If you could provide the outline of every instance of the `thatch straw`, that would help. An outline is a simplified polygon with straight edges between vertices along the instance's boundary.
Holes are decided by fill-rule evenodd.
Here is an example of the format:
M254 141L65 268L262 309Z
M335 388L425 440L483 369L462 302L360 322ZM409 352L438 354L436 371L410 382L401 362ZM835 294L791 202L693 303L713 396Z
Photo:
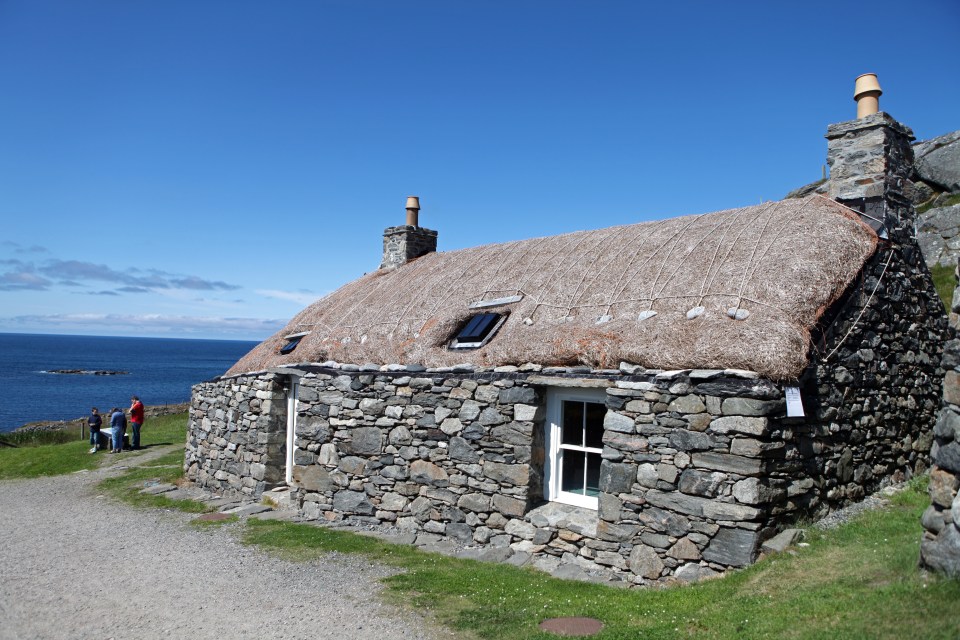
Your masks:
M427 255L392 271L376 271L350 283L305 309L283 330L259 345L227 372L233 375L283 364L331 360L354 363L448 365L467 362L485 366L520 364L615 366L622 360L653 368L743 368L777 379L794 378L807 363L810 331L822 313L852 281L877 246L876 234L845 207L821 196L706 214ZM510 314L496 337L478 350L449 350L448 342L474 311L468 307L473 302L520 294L523 300L489 310ZM278 355L286 335L310 331L291 355ZM749 311L747 319L734 321L727 313L731 308ZM687 320L687 311L700 305L706 309L701 316ZM658 313L641 321L638 315L649 309Z

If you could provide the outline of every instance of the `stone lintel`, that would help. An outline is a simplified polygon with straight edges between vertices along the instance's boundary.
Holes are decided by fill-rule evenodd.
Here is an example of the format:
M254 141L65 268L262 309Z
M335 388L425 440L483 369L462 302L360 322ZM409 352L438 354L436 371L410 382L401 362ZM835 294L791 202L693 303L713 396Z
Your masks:
M530 376L527 380L528 384L535 385L580 388L606 388L614 386L614 382L607 379L579 378L569 378L538 375Z
M301 377L310 375L310 370L299 368L298 364L293 366L270 367L265 372L277 375L288 376L297 376Z

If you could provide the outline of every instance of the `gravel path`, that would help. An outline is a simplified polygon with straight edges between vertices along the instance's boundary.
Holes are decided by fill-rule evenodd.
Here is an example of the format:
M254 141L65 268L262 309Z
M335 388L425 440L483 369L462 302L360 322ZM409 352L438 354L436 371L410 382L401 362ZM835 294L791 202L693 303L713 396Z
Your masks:
M95 495L95 484L111 472L110 468L66 476L0 483L0 639L59 638L171 639L182 638L344 638L355 639L414 638L435 639L453 636L433 628L426 619L380 602L378 579L390 574L391 569L369 563L360 557L339 555L321 562L299 564L282 561L239 543L222 526L199 529L187 523L193 516L172 511L135 509Z

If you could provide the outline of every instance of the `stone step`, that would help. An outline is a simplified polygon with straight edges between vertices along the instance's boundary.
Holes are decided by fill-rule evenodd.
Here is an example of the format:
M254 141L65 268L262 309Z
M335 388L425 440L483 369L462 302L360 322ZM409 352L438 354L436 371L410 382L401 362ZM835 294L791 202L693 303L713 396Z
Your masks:
M140 490L139 494L150 495L157 495L170 492L177 490L176 485L165 483L152 485Z
M262 504L248 504L242 505L230 509L222 510L223 513L245 517L264 512L272 511L272 507Z
M291 522L299 522L302 520L295 511L285 511L269 510L251 514L250 513L249 518L260 520L282 521Z
M276 509L281 510L295 510L296 508L291 496L291 492L289 487L277 487L277 488L262 492L262 499L268 500L270 503L274 504Z

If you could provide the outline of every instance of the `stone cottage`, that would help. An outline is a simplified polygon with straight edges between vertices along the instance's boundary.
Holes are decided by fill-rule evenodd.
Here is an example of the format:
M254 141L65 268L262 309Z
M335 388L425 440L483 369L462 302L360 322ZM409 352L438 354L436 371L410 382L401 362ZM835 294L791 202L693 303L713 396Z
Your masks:
M911 131L883 112L828 127L829 194L673 219L437 253L437 233L419 226L419 201L409 198L406 225L386 229L382 267L321 299L296 316L285 329L257 346L222 377L194 386L185 467L190 480L217 491L254 496L278 485L289 486L291 503L306 518L393 526L427 540L445 540L490 551L489 557L601 571L635 584L698 579L755 561L762 543L797 518L820 515L860 499L884 484L926 470L943 374L939 366L947 322L914 238L914 211L903 194L912 165Z

